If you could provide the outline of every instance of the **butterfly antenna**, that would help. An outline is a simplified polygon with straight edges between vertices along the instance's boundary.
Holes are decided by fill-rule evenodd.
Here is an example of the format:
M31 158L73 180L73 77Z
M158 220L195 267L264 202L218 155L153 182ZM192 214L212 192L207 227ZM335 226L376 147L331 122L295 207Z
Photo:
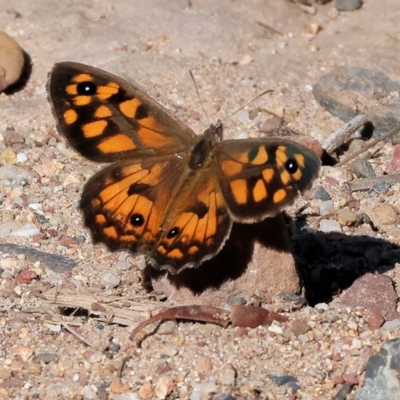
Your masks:
M248 106L256 100L261 97L269 93L271 93L274 91L270 89L268 90L266 90L257 95L252 99L246 103L246 104L239 108L229 115L220 121L223 122L230 118Z
M208 121L209 127L211 124L210 119L205 109L203 100L202 99L199 91L198 86L195 79L193 74L191 70L189 70L189 73L194 84L195 89L200 103L200 105Z

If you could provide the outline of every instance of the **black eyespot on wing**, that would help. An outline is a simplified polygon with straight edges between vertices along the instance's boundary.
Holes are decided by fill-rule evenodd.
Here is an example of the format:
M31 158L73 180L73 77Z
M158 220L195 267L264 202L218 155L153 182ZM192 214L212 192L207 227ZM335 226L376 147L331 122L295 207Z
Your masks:
M292 158L290 158L286 161L285 166L286 170L291 174L293 174L297 172L298 168L298 164L296 160Z
M175 237L179 234L180 230L178 227L175 227L171 229L168 233L166 237L169 239L171 239Z
M97 86L95 83L88 81L84 81L86 82L81 82L77 84L77 93L80 95L84 95L88 96L93 95L97 93Z
M141 227L144 223L145 221L144 216L138 213L134 213L130 218L130 222L133 226L137 227Z

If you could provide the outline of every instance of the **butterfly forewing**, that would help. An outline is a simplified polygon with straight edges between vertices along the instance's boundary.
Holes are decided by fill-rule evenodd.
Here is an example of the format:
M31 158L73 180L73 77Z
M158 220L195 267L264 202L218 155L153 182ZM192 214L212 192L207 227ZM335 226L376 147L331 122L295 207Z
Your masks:
M196 136L191 129L170 115L167 110L137 87L116 76L104 71L78 63L57 63L50 73L48 90L54 113L58 121L59 130L64 134L70 143L80 154L93 161L110 162L161 154L172 154L193 145Z
M281 139L249 139L245 140L228 140L221 143L216 151L215 163L218 170L219 183L232 216L238 222L254 222L276 214L284 207L292 203L296 196L310 187L313 180L318 174L320 162L316 154L311 150L295 142Z

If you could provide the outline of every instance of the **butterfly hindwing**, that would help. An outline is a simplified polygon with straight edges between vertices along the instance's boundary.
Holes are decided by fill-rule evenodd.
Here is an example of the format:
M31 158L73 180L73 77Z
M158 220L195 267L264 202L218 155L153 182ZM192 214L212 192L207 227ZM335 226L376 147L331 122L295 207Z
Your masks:
M165 216L165 212L171 200L171 190L177 183L182 173L183 164L181 159L168 157L145 159L137 163L126 161L114 164L102 170L92 177L85 185L81 199L80 206L84 214L85 224L90 228L94 242L103 242L112 250L126 248L134 252L147 252L154 248L161 234L160 227Z
M48 87L48 91L53 110L58 122L59 129L65 136L73 147L82 155L90 160L104 162L111 162L160 154L170 154L191 146L195 139L195 134L190 128L173 117L167 110L136 86L114 75L96 68L77 63L63 62L55 65L51 71Z
M180 269L196 267L203 261L212 257L219 252L230 232L232 223L226 203L218 183L217 177L213 174L211 169L201 170L201 176L194 176L188 175L183 184L184 188L174 200L174 206L169 211L167 219L163 222L161 238L150 256L152 264L178 273Z
M218 171L219 183L234 220L242 222L252 222L259 221L268 216L274 216L286 206L292 203L296 197L310 187L313 180L317 175L320 163L319 159L314 152L302 145L292 141L280 139L267 139L227 140L218 145L216 152L216 163Z

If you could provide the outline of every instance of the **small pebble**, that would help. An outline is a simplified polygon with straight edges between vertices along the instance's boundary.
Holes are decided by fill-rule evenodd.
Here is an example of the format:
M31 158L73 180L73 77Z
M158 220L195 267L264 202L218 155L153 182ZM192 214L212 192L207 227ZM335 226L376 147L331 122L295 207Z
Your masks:
M28 367L28 372L36 375L41 374L43 369L41 364L33 362L34 363L30 363Z
M43 209L43 205L40 203L31 203L27 206L30 208L36 211L39 211Z
M278 335L282 335L283 333L283 329L278 325L273 323L273 324L268 327L268 331L271 332L272 332Z
M242 123L244 123L248 122L250 118L249 117L249 113L247 111L243 110L240 110L236 115L237 120Z
M400 328L400 319L393 319L395 320L386 321L381 327L381 329L385 330L389 330L396 329Z
M121 394L126 392L130 390L130 388L128 384L124 384L118 381L113 381L110 385L109 387L110 391L114 394ZM115 395L111 397L114 399L116 399ZM123 397L120 397L120 399L123 399Z
M341 232L341 229L339 224L337 221L324 219L325 220L321 220L319 226L319 230L325 233L332 232Z
M17 153L17 162L20 163L26 162L28 159L28 158L25 153Z
M129 270L132 266L132 264L128 262L122 261L120 261L116 263L116 268L118 268L118 269L123 271L125 270Z
M178 328L177 324L175 320L168 320L163 322L159 325L157 333L167 335L176 333Z
M296 337L302 334L304 334L311 330L311 328L307 323L306 321L297 319L294 319L290 324L289 328L291 331Z
M362 4L363 4L362 0L335 0L335 8L339 11L354 11L360 8L361 8Z
M140 399L146 400L147 399L151 399L153 396L153 392L152 385L149 383L145 383L140 387L138 392Z
M102 351L94 351L93 354L92 352L88 358L88 361L92 363L96 363L104 361L105 355Z
M43 214L39 214L39 212L36 216L37 223L38 221L40 224L44 224L48 222L44 215Z
M83 235L76 235L78 236L74 236L73 239L75 240L76 244L84 244L86 241L86 237Z
M121 347L119 344L112 341L108 344L107 348L110 352L114 352L115 353L119 351Z
M17 275L16 279L16 283L19 284L29 284L32 280L37 278L37 274L34 271L30 270L23 270Z
M326 201L331 200L331 196L330 195L323 186L318 186L315 193L315 199L320 199L318 200Z
M321 381L325 379L326 375L326 373L320 369L315 367L313 367L309 369L308 373L312 376L316 378Z
M380 193L384 193L388 191L391 187L392 186L390 183L386 182L381 182L381 183L374 185L368 192L369 194Z
M340 209L338 212L338 221L340 225L345 226L352 226L356 223L357 219L357 213L348 209Z
M33 177L33 173L25 169L24 168L8 164L10 165L5 165L1 167L0 168L0 178L1 180L8 179L12 180L16 182L17 182L24 178L25 179L29 180Z
M267 375L269 379L279 386L287 385L288 386L295 392L297 392L300 388L298 381L296 378L290 375L278 375L270 374L268 375Z
M67 235L63 234L58 241L61 246L69 247L76 244L75 238L71 236Z
M48 364L52 362L58 362L59 358L60 357L56 354L52 353L40 353L33 357L32 361L35 363L39 363L44 362L42 363Z
M20 185L24 187L30 182L25 178L21 178L19 182Z
M102 285L103 286L107 288L114 288L120 285L120 278L114 274L109 272L106 272L100 275L100 281Z
M194 390L193 391L189 398L191 400L199 400L206 399L210 398L210 393L215 393L219 390L218 389L217 385L213 382L206 382L195 385L195 384L192 385Z
M235 305L244 305L246 304L246 300L243 297L239 296L232 296L228 299L227 304L229 307Z
M236 369L234 368L232 364L227 364L218 372L219 378L219 382L223 385L227 385L231 386L235 384L237 373Z
M98 399L97 391L92 387L90 386L85 386L82 393L85 400L92 400Z
M194 366L194 370L199 373L208 374L212 371L213 367L213 365L211 359L207 357L200 357L197 361Z
M20 356L23 361L27 361L32 355L35 352L29 346L21 345L17 345L14 350L13 352L15 356Z
M35 224L28 222L21 227L15 230L10 233L10 236L19 237L25 238L33 236L39 233L40 233L39 227L38 229Z
M311 340L310 337L306 334L301 334L296 338L300 341L299 342L304 344L305 343L309 342Z
M317 304L313 307L321 313L327 311L329 308L328 304L324 303L319 303Z
M398 215L398 209L390 204L384 204L374 208L364 208L364 212L370 219L373 224L378 228L384 226L396 226L399 222L400 219Z
M154 391L155 396L159 399L161 400L165 399L172 393L174 386L174 382L171 377L167 376L164 376L159 378L156 384Z
M5 269L11 270L17 267L18 264L17 261L11 258L6 258L1 260L0 261L0 268Z
M320 205L320 215L323 216L327 215L331 213L333 209L333 204L332 200L325 200L327 201L322 201Z
M362 159L359 159L354 161L351 165L351 169L354 174L359 178L369 178L376 177L376 174L370 162L366 160Z

